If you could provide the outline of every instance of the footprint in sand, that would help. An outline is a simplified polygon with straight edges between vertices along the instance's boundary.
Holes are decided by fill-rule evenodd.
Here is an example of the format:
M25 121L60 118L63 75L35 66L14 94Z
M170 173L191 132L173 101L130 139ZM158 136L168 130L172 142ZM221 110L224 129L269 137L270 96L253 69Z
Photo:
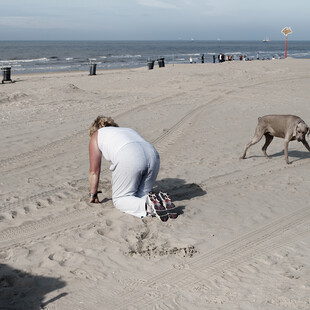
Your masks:
M70 270L70 273L74 275L78 278L81 279L98 280L98 278L91 275L84 270L79 268L77 268L73 270Z
M106 220L106 227L102 227L97 229L97 233L102 236L105 236L109 234L110 231L111 233L111 228L109 227L111 227L113 222L110 220Z
M99 228L98 230L97 228L97 233L102 236L106 235L107 230L103 228Z
M13 255L13 253L11 249L7 250L0 251L0 259L1 261L10 260L10 259Z
M12 219L16 218L17 215L17 211L12 211L11 214Z
M28 207L24 207L24 210L25 214L31 213L30 212L30 208Z

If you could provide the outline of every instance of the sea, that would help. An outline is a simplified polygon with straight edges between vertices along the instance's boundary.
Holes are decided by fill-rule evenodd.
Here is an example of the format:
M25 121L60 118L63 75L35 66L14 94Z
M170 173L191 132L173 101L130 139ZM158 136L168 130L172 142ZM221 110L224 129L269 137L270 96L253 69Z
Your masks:
M284 58L285 54L285 39L278 41L234 41L216 40L212 41L192 40L160 41L0 41L0 63L1 67L10 67L12 73L20 74L25 73L37 73L71 71L82 71L90 69L90 65L96 64L97 70L146 67L149 60L154 60L156 65L158 59L163 59L164 63L169 64L174 64L189 63L190 59L194 62L200 62L204 54L204 63L212 63L215 55L216 62L219 54L220 53L232 56L234 60L239 60L240 55L246 56L245 59L250 60L258 59L263 60L274 58ZM287 49L287 57L298 58L310 58L310 41L298 41L288 40Z

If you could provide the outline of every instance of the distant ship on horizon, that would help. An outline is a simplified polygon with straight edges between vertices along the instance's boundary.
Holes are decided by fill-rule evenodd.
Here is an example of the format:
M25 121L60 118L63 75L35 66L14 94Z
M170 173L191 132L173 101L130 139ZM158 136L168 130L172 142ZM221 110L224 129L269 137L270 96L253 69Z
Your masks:
M264 43L265 41L265 43L270 41L269 37L265 37L266 38L262 40Z

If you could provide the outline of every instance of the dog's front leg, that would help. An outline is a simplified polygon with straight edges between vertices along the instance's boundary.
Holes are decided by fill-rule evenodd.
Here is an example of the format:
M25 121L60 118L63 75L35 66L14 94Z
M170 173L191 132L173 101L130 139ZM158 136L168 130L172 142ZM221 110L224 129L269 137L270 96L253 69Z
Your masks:
M289 162L288 157L288 148L289 140L286 140L285 138L284 145L284 151L285 159L287 164L291 164L291 162Z
M306 147L309 152L310 152L310 147L307 141L305 139L301 141L305 147Z

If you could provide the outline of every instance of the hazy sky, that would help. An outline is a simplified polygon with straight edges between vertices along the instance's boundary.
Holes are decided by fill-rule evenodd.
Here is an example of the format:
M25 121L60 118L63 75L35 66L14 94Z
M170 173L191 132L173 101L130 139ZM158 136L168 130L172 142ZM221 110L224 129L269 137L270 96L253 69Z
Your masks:
M245 0L105 0L0 0L0 40L100 40L145 40L188 39L193 38L200 40L215 40L219 38L223 40L261 40L267 36L272 40L281 40L286 39L280 30L289 25L293 31L288 38L294 40L310 40L309 30L310 22L309 14L310 10L310 0Z

